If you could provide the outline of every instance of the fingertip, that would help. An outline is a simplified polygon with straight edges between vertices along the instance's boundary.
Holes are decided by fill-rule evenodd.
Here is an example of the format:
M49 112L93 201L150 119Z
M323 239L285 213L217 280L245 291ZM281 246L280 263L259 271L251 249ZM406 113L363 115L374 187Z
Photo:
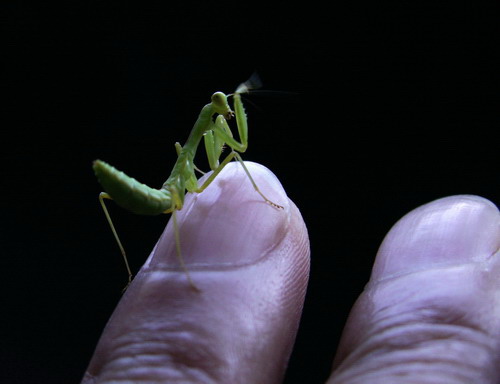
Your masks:
M240 165L236 163L229 165L202 194L186 196L186 205L178 214L182 256L198 292L191 289L177 257L175 249L175 239L171 226L166 229L148 261L131 285L109 322L89 368L89 375L107 377L161 374L165 381L174 377L186 377L194 371L201 377L215 377L217 382L280 382L293 346L307 286L309 267L309 246L306 228L298 209L288 198L276 177L262 166L246 164L262 192L286 207L285 211L270 206L256 193ZM155 355L153 366L146 366L138 357ZM196 382L207 382L202 378Z

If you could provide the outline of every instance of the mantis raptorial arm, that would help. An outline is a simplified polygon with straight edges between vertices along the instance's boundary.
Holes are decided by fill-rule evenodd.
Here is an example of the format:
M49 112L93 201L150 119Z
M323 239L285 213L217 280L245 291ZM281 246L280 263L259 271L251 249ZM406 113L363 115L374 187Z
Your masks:
M266 202L276 208L283 209L283 207L271 201L261 192L244 163L238 152L244 152L247 147L247 130L248 128L245 114L239 98L235 100L235 112L238 129L240 135L241 143L237 141L233 138L231 130L225 118L220 115L216 118L213 129L216 138L219 138L221 142L225 143L233 149L219 166L215 168L213 172L205 182L195 192L200 193L210 185L211 183L228 163L235 157L239 161L257 193L259 193ZM210 161L210 153L213 152L207 149L207 153ZM211 140L209 145L205 142L208 147L213 144ZM239 104L242 108L236 108ZM239 115L243 112L243 116Z
M242 153L246 151L248 144L246 137L246 132L243 136L240 132L240 138L241 142L239 142L233 138L233 136L227 133L226 129L230 129L225 119L221 119L217 118L214 130L215 136L222 140L230 147L234 150ZM238 124L238 130L240 130Z

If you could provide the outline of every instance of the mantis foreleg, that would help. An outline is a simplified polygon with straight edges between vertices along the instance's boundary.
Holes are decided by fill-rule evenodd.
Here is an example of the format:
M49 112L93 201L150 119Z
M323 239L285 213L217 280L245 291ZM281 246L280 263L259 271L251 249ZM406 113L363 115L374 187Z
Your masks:
M213 126L214 135L209 137L207 142L207 134L205 134L205 144L207 148L207 154L211 165L218 163L218 158L210 157L215 155L217 151L221 151L224 143L233 149L224 160L221 164L216 167L213 172L198 189L194 190L194 192L200 193L210 185L210 184L228 163L235 157L239 161L257 193L269 204L279 209L283 209L283 207L271 201L261 192L244 163L238 152L244 152L247 147L247 123L245 114L240 99L235 99L235 111L237 124L241 142L236 141L233 137L229 126L225 118L221 115L218 116ZM219 139L219 144L214 140L217 138Z

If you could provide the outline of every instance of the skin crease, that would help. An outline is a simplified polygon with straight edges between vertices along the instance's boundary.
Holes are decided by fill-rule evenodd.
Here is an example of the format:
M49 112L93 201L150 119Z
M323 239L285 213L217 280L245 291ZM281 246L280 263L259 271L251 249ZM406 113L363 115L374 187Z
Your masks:
M171 222L167 227L151 255L123 297L105 329L82 383L281 383L292 348L302 308L309 272L309 246L306 229L298 210L286 196L277 179L264 167L251 163L246 163L260 188L271 200L286 207L282 212L262 202L239 165L232 162L203 194L187 196L185 206L178 216L183 255L193 280L201 292L197 293L190 288L176 258ZM380 383L500 383L500 214L491 202L476 196L453 196L431 202L407 214L390 231L380 247L369 283L354 306L347 323L334 362L329 384Z

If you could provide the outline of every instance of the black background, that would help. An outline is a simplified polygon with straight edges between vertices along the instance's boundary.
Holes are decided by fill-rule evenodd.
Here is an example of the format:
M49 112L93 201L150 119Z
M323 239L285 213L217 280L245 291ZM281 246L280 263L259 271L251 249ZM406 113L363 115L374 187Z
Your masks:
M257 70L266 89L284 92L249 98L257 107L248 104L250 145L244 158L264 164L278 176L291 198L301 210L310 234L312 257L311 278L301 327L285 383L322 383L327 377L342 327L351 306L368 279L375 253L386 232L403 214L431 200L453 194L477 194L499 202L498 134L498 19L494 9L481 2L374 2L371 6L351 1L350 5L278 2L200 3L149 1L135 4L119 1L42 2L2 2L2 34L8 39L2 46L3 75L0 86L8 100L3 102L2 167L2 316L1 383L78 383L105 324L119 298L126 276L116 245L96 199L100 189L91 170L92 159L102 158L150 186L161 186L175 161L174 141L184 142L202 106L216 89L228 93ZM167 217L140 217L112 208L112 214L136 271L146 258L167 221Z

